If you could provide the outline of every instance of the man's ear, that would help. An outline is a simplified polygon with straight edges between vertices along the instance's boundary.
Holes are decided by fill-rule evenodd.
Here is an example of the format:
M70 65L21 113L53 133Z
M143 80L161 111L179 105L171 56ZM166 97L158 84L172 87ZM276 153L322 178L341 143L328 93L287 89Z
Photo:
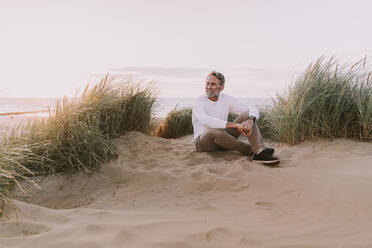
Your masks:
M221 92L224 88L224 85L222 85L220 89Z

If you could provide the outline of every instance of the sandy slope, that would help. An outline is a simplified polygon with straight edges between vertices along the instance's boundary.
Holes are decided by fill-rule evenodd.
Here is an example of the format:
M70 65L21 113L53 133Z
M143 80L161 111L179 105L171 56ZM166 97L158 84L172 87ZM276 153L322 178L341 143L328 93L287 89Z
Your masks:
M120 155L118 160L103 167L100 173L89 175L57 175L38 179L38 183L45 189L41 192L34 190L22 201L15 201L21 210L18 225L14 219L3 220L0 225L0 247L69 247L157 247L161 248L228 247L372 247L372 144L346 140L306 142L293 147L283 146L275 147L283 163L277 168L254 164L236 152L197 153L190 142L191 137L174 140L167 140L155 137L149 137L137 132L132 132L120 139Z

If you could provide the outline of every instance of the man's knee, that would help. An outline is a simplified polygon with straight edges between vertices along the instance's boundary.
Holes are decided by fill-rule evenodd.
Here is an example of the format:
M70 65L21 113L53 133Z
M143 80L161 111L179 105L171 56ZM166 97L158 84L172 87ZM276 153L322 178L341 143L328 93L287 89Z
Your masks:
M249 111L246 111L244 112L239 115L238 115L234 121L235 122L241 123L247 120L248 120L250 115L249 116Z
M218 150L218 146L219 147L215 142L215 139L223 134L224 131L221 129L209 129L199 137L196 144L197 150L197 151L202 152L210 152Z

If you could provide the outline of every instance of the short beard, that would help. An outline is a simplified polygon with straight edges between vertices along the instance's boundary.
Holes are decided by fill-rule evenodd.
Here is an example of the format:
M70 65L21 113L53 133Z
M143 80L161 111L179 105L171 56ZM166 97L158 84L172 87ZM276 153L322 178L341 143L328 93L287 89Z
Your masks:
M208 94L206 91L206 94L208 98L212 98L219 97L220 93L219 91L216 91L211 94Z

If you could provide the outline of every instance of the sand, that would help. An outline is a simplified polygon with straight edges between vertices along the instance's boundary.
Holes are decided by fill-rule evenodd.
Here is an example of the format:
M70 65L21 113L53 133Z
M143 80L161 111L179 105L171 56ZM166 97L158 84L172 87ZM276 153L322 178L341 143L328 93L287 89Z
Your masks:
M235 152L197 153L191 143L191 136L179 139L168 140L156 137L150 137L137 132L131 132L118 140L120 154L118 160L101 167L99 172L87 174L55 175L35 179L44 190L29 188L29 195L13 201L20 209L18 218L3 218L0 227L0 247L80 248L87 247L190 248L211 247L215 248L248 247L372 247L372 144L343 139L310 141L296 146L274 145L282 162L280 166L274 168L250 162L247 158Z

